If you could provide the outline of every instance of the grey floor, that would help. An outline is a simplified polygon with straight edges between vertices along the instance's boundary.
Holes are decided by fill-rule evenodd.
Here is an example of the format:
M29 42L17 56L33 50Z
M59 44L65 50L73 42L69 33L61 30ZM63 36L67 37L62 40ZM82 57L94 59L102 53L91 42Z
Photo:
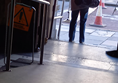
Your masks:
M54 65L48 64L44 64L46 65L32 65L19 68L13 69L12 72L10 72L0 73L0 82L3 83L118 83L117 77L118 75L116 74L111 73L107 72L91 70L90 69L76 68L66 66L58 65L52 64Z
M12 72L0 72L0 83L118 83L118 78L117 80L118 72L118 59L108 56L105 52L109 49L92 46L75 43L64 42L60 41L48 40L48 42L45 46L44 57L43 65L39 65L39 60L40 52L36 53L35 54L35 61L33 64L29 65L23 65L20 67L15 68L11 68ZM27 55L31 55L31 53L29 53L24 54L12 54L11 58L16 60L20 58L25 59L26 61L31 59L32 58Z

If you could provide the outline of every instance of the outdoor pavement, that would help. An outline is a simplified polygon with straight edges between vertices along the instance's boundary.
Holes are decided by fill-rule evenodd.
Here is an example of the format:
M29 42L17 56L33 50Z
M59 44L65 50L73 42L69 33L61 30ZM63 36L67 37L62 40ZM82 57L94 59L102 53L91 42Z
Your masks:
M105 4L111 6L116 6L117 0L105 0Z
M94 27L89 25L92 23L94 23L96 17L97 7L96 9L90 8L89 13L90 11L86 24L85 36L85 40L84 44L92 46L107 48L112 50L117 48L118 36L118 26L117 28L118 24L117 25L118 21L118 10L115 11L113 15L112 14L115 8L114 6L105 6L107 7L106 9L102 9L102 23L106 25L106 27ZM69 23L68 21L64 21L68 18L68 10L67 8L69 4L69 2L66 2L65 8L62 21L63 21L61 27L60 37L59 40L68 42L69 38L68 37L69 27ZM78 19L78 23L76 31L75 40L74 39L75 43L79 43L79 21ZM116 2L117 1L113 0L110 2L110 0L105 2L108 3L106 4L113 2L111 3L116 4ZM59 21L58 19L56 22L57 23L56 28L58 33ZM58 15L61 13L59 12L56 14ZM58 2L61 3L61 2L62 1ZM79 19L79 16L78 17Z

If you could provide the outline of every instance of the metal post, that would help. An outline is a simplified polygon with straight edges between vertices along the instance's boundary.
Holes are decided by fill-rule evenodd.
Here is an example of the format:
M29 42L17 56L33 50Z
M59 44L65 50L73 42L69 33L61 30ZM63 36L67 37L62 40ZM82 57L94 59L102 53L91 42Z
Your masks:
M7 55L6 53L7 57L6 68L6 71L9 71L10 67L10 58L12 50L12 42L13 34L13 30L14 16L14 12L15 4L15 0L11 0L11 6L10 19L10 23L8 33L8 40L7 44L8 42L7 46L8 45L6 49Z
M53 25L55 12L57 1L57 0L54 1L53 10L51 23L51 26L49 38L51 38L51 36Z
M67 19L64 20L64 22L70 22L70 14L71 2L70 1L72 0L69 0L69 4L68 13L67 11L68 15Z
M32 47L33 45L32 52L32 62L30 63L33 63L34 59L34 53L35 41L34 43L35 37L34 39L35 33L35 24L36 14L36 10L33 6L34 12L34 17L33 21L34 19L33 24L34 24L33 27L33 42Z
M5 49L4 56L5 54L4 59L4 63L6 66L6 58L7 48L8 36L8 24L9 12L9 8L11 4L11 3L8 4L7 13L7 17L6 24L6 28L5 41Z
M46 36L45 41L46 44L48 37L48 30L47 32L48 26L48 21L49 23L48 18L49 18L48 11L48 7L50 6L46 5L45 6L45 38Z
M70 16L70 12L71 2L70 1L72 0L69 0L69 5L68 12L68 16L67 20L70 21L69 16Z
M44 46L45 34L45 20L46 22L45 18L46 20L45 16L46 12L45 11L46 6L47 5L43 4L43 18L42 29L41 40L40 49L41 47L40 58L40 64L43 64L43 56Z
M59 40L60 32L61 28L62 18L60 20L58 33L58 38ZM61 16L63 16L63 13L65 0L63 0L62 8L61 12Z

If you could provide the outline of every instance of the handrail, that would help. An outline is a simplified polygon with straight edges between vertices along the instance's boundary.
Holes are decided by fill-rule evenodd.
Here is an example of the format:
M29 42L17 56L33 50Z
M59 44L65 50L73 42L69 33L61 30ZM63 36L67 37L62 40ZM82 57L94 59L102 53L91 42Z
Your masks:
M62 18L60 18L59 28L58 33L58 38L59 40L60 32L61 28ZM61 12L61 16L63 16L63 13L65 0L63 0Z
M60 19L64 17L62 16L56 16L58 17L54 17L54 19Z
M47 1L45 0L31 0L33 1L44 4L50 5L51 4Z

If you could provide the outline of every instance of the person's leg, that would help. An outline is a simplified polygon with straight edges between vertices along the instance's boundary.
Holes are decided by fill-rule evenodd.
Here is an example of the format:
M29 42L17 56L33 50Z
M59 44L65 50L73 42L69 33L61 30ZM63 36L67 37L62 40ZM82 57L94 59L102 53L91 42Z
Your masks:
M88 8L84 8L86 9L81 9L80 12L80 33L79 42L82 43L83 43L85 38L84 37L85 30L86 22L88 15Z
M118 43L117 45L117 53L118 51Z
M79 11L80 10L75 10L77 11L72 11L72 18L70 23L69 34L69 40L70 42L74 40L75 36L76 27L77 23L77 19Z

